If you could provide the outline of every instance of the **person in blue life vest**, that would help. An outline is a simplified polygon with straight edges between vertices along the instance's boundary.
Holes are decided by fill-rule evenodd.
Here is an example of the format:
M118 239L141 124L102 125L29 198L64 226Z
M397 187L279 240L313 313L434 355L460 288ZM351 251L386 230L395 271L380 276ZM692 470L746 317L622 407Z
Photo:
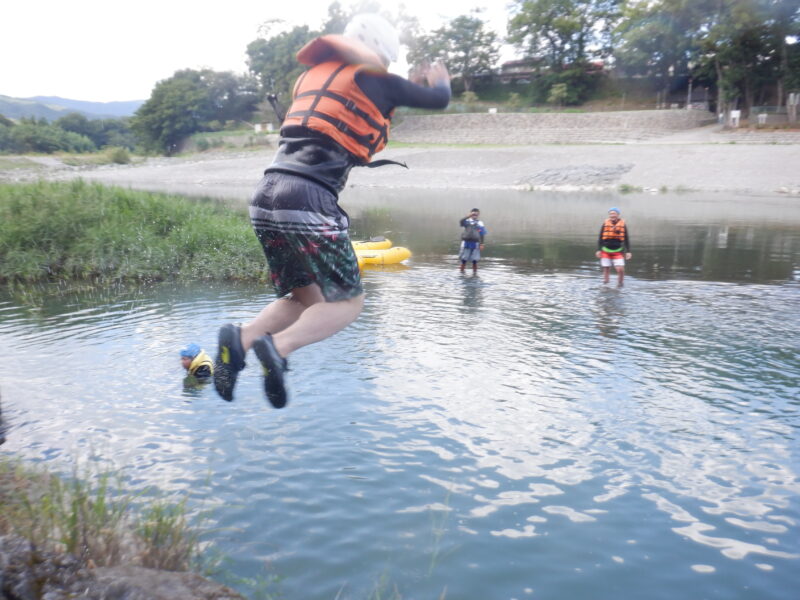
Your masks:
M388 72L388 66L399 57L399 37L393 26L377 14L355 15L341 35L329 34L313 39L296 54L299 62L309 67L295 82L292 102L283 120L277 152L252 196L249 209L252 225L264 251L277 299L265 306L252 320L242 325L230 323L220 327L214 370L215 389L222 398L231 402L238 374L245 366L245 355L251 347L263 368L265 395L274 408L286 406L285 374L288 369L287 357L296 350L327 338L354 322L362 310L364 299L357 259L348 233L349 217L338 205L338 194L343 190L353 166L379 167L393 161L372 161L372 156L385 148L395 107L401 106L437 109L446 108L451 96L449 72L441 62L416 66L409 80Z
M200 381L209 380L213 374L213 364L209 355L195 343L190 343L184 348L180 350L180 359L182 367L187 371L187 375L195 378Z
M617 272L618 287L623 287L625 268L625 261L631 259L632 255L630 251L630 239L626 223L621 217L620 208L613 207L608 210L608 217L601 226L598 241L598 249L595 254L600 260L603 273L603 283L608 285L610 278L610 271L612 264Z
M478 208L473 208L468 215L460 220L460 225L463 229L461 236L461 244L459 258L461 262L460 269L463 273L468 262L472 263L473 273L477 272L477 266L480 259L480 253L484 248L484 238L487 233L484 223L480 219L480 212Z

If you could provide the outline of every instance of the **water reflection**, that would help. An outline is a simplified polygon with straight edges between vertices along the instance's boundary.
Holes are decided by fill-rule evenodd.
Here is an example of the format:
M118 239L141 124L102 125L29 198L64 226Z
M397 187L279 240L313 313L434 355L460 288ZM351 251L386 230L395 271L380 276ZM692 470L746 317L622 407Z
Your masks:
M618 338L619 333L620 323L625 316L624 303L624 295L618 288L606 287L602 287L598 295L597 302L597 328L601 336L612 339ZM613 348L609 348L609 352L614 352Z
M481 280L479 274L467 274L465 273L461 275L461 280L463 295L463 305L467 313L474 314L479 313L483 305L483 289L485 284Z
M594 253L599 227L610 205L621 205L633 242L634 259L626 266L626 272L634 277L651 279L675 277L719 281L743 281L762 282L796 280L797 257L800 253L800 205L791 198L762 198L710 195L672 195L558 194L502 191L461 192L456 195L439 194L434 201L415 190L382 190L380 195L357 189L347 189L341 200L354 218L355 235L389 235L398 244L408 246L418 255L456 255L458 250L459 236L458 218L472 205L480 206L489 232L484 257L503 260L518 267L549 271L561 269L590 269L595 267Z

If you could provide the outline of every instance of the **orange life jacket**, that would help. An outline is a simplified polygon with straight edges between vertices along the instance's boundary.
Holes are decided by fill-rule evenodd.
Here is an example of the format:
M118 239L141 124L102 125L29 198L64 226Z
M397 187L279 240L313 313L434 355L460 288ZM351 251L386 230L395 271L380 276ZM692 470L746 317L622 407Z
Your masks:
M606 219L603 226L601 237L602 240L619 240L620 242L625 241L625 224L624 220L620 218L616 223L612 223L611 219Z
M300 125L329 136L364 163L368 163L372 156L384 148L388 140L391 114L385 118L355 82L356 74L365 69L374 69L371 65L345 63L338 60L330 60L313 66L300 77L295 85L292 102L282 126Z

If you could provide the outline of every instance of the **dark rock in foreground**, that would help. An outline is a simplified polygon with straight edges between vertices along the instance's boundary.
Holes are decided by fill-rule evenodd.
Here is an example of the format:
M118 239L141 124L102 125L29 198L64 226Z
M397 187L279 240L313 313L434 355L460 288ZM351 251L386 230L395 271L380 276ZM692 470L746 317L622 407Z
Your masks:
M194 573L160 571L141 567L121 566L90 569L75 557L67 554L34 550L30 543L20 537L0 536L0 600L65 600L77 598L88 600L243 600L242 596L227 587L214 583Z

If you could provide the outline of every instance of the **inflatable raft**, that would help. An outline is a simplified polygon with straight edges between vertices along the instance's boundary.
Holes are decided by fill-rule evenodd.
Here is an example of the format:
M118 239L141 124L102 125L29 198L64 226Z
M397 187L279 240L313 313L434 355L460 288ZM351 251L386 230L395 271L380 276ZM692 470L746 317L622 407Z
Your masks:
M397 264L409 258L412 254L410 250L404 247L393 247L391 240L381 237L375 237L365 241L356 241L352 242L354 248L357 256L360 270L366 265L380 265L380 266Z
M392 241L383 237L373 237L366 241L353 241L352 244L356 251L367 250L377 250L388 249L392 247Z
M391 247L386 249L366 250L359 250L355 253L362 259L365 264L380 265L389 265L399 263L411 257L411 251L404 247Z

